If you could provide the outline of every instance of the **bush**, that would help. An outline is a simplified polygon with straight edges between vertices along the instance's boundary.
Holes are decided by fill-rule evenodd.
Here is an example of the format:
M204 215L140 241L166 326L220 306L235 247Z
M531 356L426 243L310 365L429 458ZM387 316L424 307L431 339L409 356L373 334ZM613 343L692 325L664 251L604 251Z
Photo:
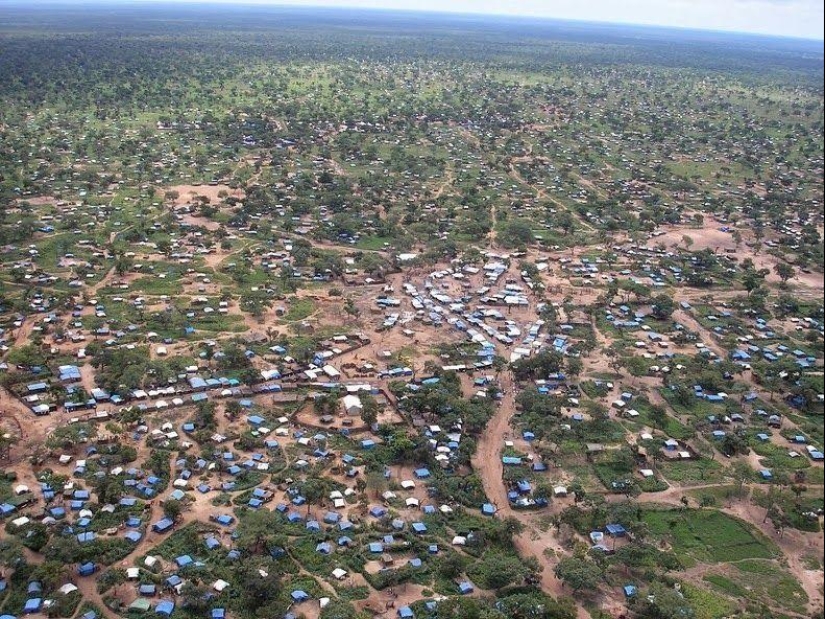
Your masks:
M474 563L468 572L470 579L483 588L496 590L513 585L520 585L531 573L529 567L517 556L504 554L500 552L486 552L481 560Z

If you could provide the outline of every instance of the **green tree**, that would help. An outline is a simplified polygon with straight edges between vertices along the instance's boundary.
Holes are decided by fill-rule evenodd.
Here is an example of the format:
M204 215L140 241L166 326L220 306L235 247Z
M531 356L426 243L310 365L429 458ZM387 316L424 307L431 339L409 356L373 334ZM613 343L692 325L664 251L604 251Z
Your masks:
M795 270L793 266L785 262L778 262L774 267L774 271L781 281L783 286L787 285L788 280L789 280L795 276Z
M666 409L660 405L652 405L649 410L652 423L653 423L654 427L663 431L667 423L667 419L668 415Z
M281 526L275 512L261 509L248 511L241 516L237 530L238 534L238 547L242 550L252 554L264 554L273 546L284 540L276 533L280 530Z
M653 298L653 302L651 308L654 317L659 320L668 320L676 309L676 304L671 296L664 294L659 294Z
M551 374L561 371L564 358L562 354L555 351L543 351L532 357L521 359L512 365L513 372L517 380L521 381L533 378L538 378L545 379Z
M12 364L23 366L27 368L45 365L46 359L41 349L33 344L25 344L18 347L13 347L8 354L8 362Z
M182 512L182 506L181 502L175 499L168 499L164 500L163 505L163 511L165 516L173 521L177 521L180 517Z
M579 357L571 356L567 358L566 363L566 367L567 373L571 376L576 377L580 375L583 370L583 362Z
M375 498L380 498L382 493L386 490L387 484L386 479L382 473L378 471L371 471L366 474L366 486L368 490L370 490Z
M474 565L469 574L472 580L484 588L498 590L511 585L520 585L531 573L525 562L521 561L518 557L500 552L491 551L484 554L482 560Z
M67 576L67 565L62 562L49 558L36 568L32 574L32 580L39 580L46 591L53 591L66 582Z
M379 410L379 405L373 396L367 393L360 395L362 405L361 416L362 421L368 426L371 427L377 422Z
M496 238L499 244L507 248L523 247L529 244L533 238L532 228L529 221L521 218L516 218L506 222L502 227Z
M743 274L742 281L744 287L749 297L750 297L752 293L760 287L768 272L765 268L761 270L748 270Z
M68 451L73 450L79 443L92 439L97 436L97 427L86 423L77 423L58 427L46 438L46 446L52 449L60 449Z
M512 595L508 595L499 599L496 604L497 608L507 617L513 619L574 619L577 615L575 604L570 598L564 598L552 599L540 593L519 593Z
M210 589L203 585L194 583L190 581L186 581L181 590L181 605L190 612L198 616L204 616L211 607L210 596Z
M321 610L320 619L359 619L360 615L355 608L349 601L343 600L334 600Z
M117 477L106 475L107 476L94 477L92 481L93 486L98 498L98 502L103 505L108 504L117 504L123 493L123 481Z
M282 592L282 587L279 574L274 569L262 570L253 562L242 564L238 570L238 582L243 583L243 588L239 593L241 598L239 615L243 617L269 617L281 614L274 609L269 608ZM273 513L259 510L254 513Z
M574 592L578 592L582 590L593 590L598 586L602 578L603 573L599 566L592 561L576 557L566 557L559 562L554 571L556 577L563 581L565 585L570 586Z
M504 614L484 601L475 598L465 597L452 597L439 602L435 614L435 619L508 619Z
M25 557L23 547L18 538L14 536L8 536L0 541L0 565L7 567L16 567L25 563Z
M739 454L746 454L750 451L744 438L734 433L727 433L723 439L720 448L723 453L728 456L733 456Z
M306 479L301 485L301 492L309 504L318 504L323 498L329 494L330 490L330 483L328 479L319 477Z
M134 265L134 260L130 257L124 256L120 256L116 259L115 266L115 272L121 276L128 272L132 269Z

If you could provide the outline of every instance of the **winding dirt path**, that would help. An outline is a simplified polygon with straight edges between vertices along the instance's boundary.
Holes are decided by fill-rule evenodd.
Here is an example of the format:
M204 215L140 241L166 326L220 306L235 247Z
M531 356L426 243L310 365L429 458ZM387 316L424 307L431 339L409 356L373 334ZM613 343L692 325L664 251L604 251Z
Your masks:
M514 544L519 554L525 557L534 556L541 568L540 579L542 590L552 596L558 597L570 594L563 587L563 583L555 577L554 570L558 561L544 553L549 549L558 549L558 544L549 528L544 534L536 531L529 513L521 512L511 509L507 494L507 490L503 482L503 465L501 459L501 450L505 440L510 433L510 422L515 410L515 387L512 373L508 370L500 376L501 387L505 393L495 414L488 424L478 442L476 451L472 459L473 469L479 474L487 497L497 508L497 515L502 518L513 517L526 526L524 532L514 538ZM588 619L590 616L584 608L577 606L577 619Z
M672 318L684 325L691 330L697 332L700 336L703 344L721 358L724 359L728 356L726 350L721 346L716 338L692 316L687 312L681 309L677 309L672 313Z

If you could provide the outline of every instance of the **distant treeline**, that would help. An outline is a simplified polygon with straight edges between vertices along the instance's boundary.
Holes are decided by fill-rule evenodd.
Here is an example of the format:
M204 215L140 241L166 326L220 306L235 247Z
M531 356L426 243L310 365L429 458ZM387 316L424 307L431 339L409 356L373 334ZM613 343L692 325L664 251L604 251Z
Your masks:
M129 76L139 82L199 70L199 79L218 79L250 60L318 62L356 58L368 61L405 62L419 58L481 62L533 71L556 70L561 66L626 64L746 73L823 90L823 45L812 41L668 29L511 18L372 11L259 7L181 6L73 7L37 5L33 8L6 6L0 30L0 97L24 97L34 104L47 98L51 89L89 89L89 82ZM96 94L101 97L129 98L128 86L117 92Z

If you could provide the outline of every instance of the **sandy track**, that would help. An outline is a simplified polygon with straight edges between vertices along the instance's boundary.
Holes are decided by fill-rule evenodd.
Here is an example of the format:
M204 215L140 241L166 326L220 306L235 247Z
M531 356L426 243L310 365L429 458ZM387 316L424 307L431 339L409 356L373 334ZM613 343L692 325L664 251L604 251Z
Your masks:
M476 452L472 460L473 469L480 475L487 498L497 507L499 517L514 517L525 525L525 531L514 539L514 545L521 556L534 556L541 567L540 579L542 591L555 597L566 596L569 592L564 590L562 582L555 577L554 569L557 562L546 555L545 550L559 545L549 530L545 534L536 535L536 531L530 526L530 515L511 509L507 495L507 490L502 480L503 468L500 453L506 437L510 434L510 421L515 411L515 392L512 374L508 371L500 376L500 383L505 394L495 415L490 421L478 442ZM579 619L586 619L590 616L584 608L577 606L577 615Z

